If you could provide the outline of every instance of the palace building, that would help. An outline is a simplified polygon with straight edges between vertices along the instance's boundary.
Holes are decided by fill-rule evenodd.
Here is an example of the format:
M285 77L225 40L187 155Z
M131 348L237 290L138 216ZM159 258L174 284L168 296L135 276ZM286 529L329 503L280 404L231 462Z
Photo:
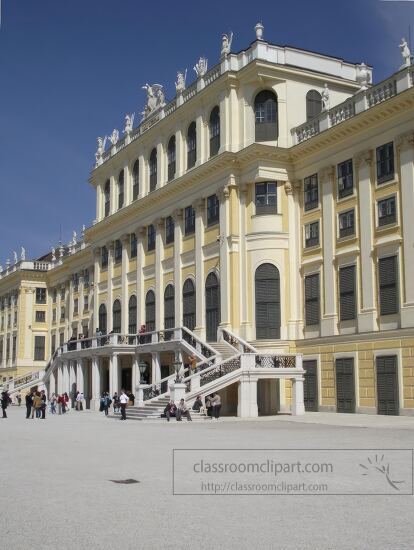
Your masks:
M96 219L67 245L56 245L50 254L36 260L16 259L0 272L0 373L13 392L43 382L50 391L84 391L88 406L95 407L103 390L118 391L122 386L138 394L139 403L156 403L175 384L185 386L186 399L219 391L225 414L253 416L303 410L397 414L414 414L414 70L410 55L403 57L404 65L383 82L372 85L372 67L263 40L263 25L257 24L255 41L245 50L231 54L231 37L223 35L220 63L209 69L203 57L195 67L197 80L186 88L184 73L178 73L175 98L167 103L162 87L146 85L147 101L142 121L134 128L134 117L127 114L123 138L115 129L108 139L99 138L95 165L89 180L96 192ZM193 354L197 359L197 369L183 372Z

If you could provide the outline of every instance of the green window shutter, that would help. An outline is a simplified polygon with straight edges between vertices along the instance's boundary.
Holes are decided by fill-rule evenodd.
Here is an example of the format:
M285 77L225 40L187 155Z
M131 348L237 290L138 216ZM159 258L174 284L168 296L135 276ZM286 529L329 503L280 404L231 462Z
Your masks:
M356 281L355 272L356 274L355 266L347 266L339 270L339 281L340 303L340 321L355 319L356 315Z
M396 255L391 257L383 258L379 259L378 265L379 279L380 315L388 315L398 313L399 309L398 298L398 286L397 282L398 276L398 267Z
M319 274L313 274L305 277L305 315L306 325L314 325L319 324L320 320L320 293Z

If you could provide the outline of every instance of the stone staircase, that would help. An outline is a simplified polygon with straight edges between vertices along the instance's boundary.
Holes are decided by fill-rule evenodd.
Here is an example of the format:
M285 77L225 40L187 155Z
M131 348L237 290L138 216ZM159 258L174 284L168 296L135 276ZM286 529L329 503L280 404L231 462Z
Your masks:
M210 343L211 347L212 347L216 350L219 355L221 355L222 361L224 361L238 353L238 351L232 346L226 342L225 341L221 341L219 342L214 342Z
M128 407L126 413L127 419L132 420L145 421L143 420L166 422L166 418L161 418L161 414L163 413L166 406L169 401L169 396L164 396L154 400L144 406L138 406ZM211 417L207 417L195 411L191 410L191 416L193 421L200 421L211 420ZM110 418L120 418L120 413L115 413L111 412L109 415ZM170 421L177 421L173 417ZM188 421L184 416L183 421Z

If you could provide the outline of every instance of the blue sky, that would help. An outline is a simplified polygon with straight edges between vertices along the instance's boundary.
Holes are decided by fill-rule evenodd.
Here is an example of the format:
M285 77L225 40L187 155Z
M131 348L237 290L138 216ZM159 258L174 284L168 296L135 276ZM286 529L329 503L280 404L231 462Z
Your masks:
M74 228L79 232L82 224L90 225L95 215L95 196L87 181L93 164L97 136L111 132L114 127L122 129L125 113L140 112L145 102L145 93L140 87L146 82L164 84L168 98L172 97L177 69L188 67L187 84L195 78L192 68L200 55L208 56L210 67L218 62L221 32L234 31L233 52L246 48L254 38L253 28L258 19L264 22L266 40L282 45L286 44L326 53L356 62L364 61L374 66L374 80L379 81L397 69L401 63L398 45L402 36L408 35L408 24L412 22L414 39L414 2L391 3L374 0L325 0L277 2L273 0L258 0L251 2L210 0L204 4L182 0L178 2L139 2L135 0L2 0L2 21L0 35L0 265L23 245L32 259L48 251L59 239L61 226L63 239L67 243Z

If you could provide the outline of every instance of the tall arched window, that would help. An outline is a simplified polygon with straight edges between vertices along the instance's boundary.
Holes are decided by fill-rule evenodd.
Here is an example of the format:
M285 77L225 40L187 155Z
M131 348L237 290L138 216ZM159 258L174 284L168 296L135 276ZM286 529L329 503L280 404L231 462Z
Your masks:
M134 163L132 171L132 186L133 184L132 190L132 194L133 200L137 200L139 193L139 160L137 159Z
M110 212L110 180L108 179L105 184L104 191L104 213L105 217L109 216Z
M132 295L129 300L128 309L128 333L131 334L136 334L137 332L137 299L135 295Z
M207 277L205 286L206 304L206 331L207 341L213 342L217 341L217 332L220 321L220 288L218 279L215 273L210 273Z
M169 141L168 144L167 157L168 155L168 181L170 181L174 179L176 170L176 140L175 136L172 136Z
M157 183L157 151L155 147L151 152L149 162L150 187L150 191L154 191L156 189Z
M254 104L255 110L255 141L273 141L278 139L278 118L277 97L274 92L267 90L263 90L257 94Z
M121 170L118 177L118 209L121 209L124 205L124 170Z
M120 300L117 299L113 304L113 327L112 329L114 333L120 333L121 331L121 304Z
M99 330L103 333L101 334L106 334L107 332L107 313L105 304L101 304L99 308Z
M190 125L188 129L187 136L187 169L188 169L194 166L196 161L197 135L196 132L196 124L194 120Z
M255 290L256 312L256 339L280 339L281 314L280 307L280 277L278 269L271 264L265 263L258 267L255 274Z
M146 332L150 332L155 330L155 293L151 290L149 290L146 295L145 303L146 315L145 321L146 327Z
M309 90L306 96L306 111L307 121L309 121L320 114L322 110L322 100L321 95L318 91L314 90Z
M173 331L168 331L166 330L174 328L175 322L175 298L174 287L171 283L165 288L164 299L164 322L165 336L165 340L170 340L173 335Z
M187 279L183 286L183 325L192 331L195 327L196 321L196 296L194 284L191 279Z
M211 111L209 123L210 141L210 158L218 153L220 146L220 111L218 105Z

